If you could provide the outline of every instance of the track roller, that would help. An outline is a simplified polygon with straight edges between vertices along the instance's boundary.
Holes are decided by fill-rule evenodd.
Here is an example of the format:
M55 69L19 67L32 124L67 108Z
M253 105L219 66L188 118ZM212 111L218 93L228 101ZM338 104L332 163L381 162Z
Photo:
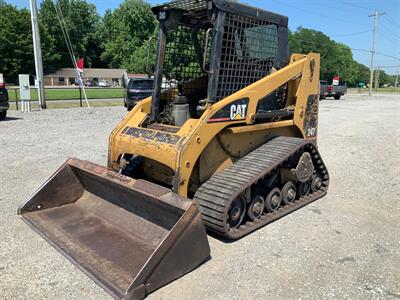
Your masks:
M228 221L227 219L230 228L238 228L242 222L245 216L246 210L246 199L244 195L239 195L231 204L231 205L228 211Z
M252 200L248 208L247 214L250 220L254 220L260 218L264 210L265 203L264 198L260 195L256 195Z
M279 188L273 188L268 194L266 197L265 204L265 206L268 212L273 212L278 210L280 206L282 201L282 197L281 192Z
M294 202L296 198L297 189L295 184L291 181L287 181L282 188L282 200L285 205L288 205Z

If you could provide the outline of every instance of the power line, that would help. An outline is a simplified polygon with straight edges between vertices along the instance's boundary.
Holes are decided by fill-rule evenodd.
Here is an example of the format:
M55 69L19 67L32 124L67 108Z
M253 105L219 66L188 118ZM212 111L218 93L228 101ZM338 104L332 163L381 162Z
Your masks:
M357 8L366 10L370 12L374 10L374 9L369 8L364 6L354 4L349 2L344 1L340 1L340 0L338 1L346 5L347 6L351 6Z
M313 11L312 12L306 9L296 6L291 3L286 2L277 0L274 0L281 3L284 5L289 6L303 12L313 15L313 17L323 18L326 19L326 18L331 19L336 19L336 20L349 23L359 25L358 23L351 21L347 19L344 19L332 16L332 15L325 14L318 12L318 14L314 14L316 13Z
M315 1L311 1L311 2L324 7L329 7L329 9L333 8L334 9L339 10L337 11L343 12L343 7L333 6L332 3L329 3L329 6L327 6L326 0L322 2ZM346 6L346 8L348 8L347 6L349 6L345 4ZM372 9L368 10L371 11L372 11ZM355 12L355 10L352 11Z
M324 44L319 41L309 41L307 40L295 39L296 42L308 43L309 44L321 45ZM397 60L398 60L398 58L394 56L382 52L376 51L375 50L375 54L391 58ZM372 50L368 49L352 48L346 45L348 48L354 51L366 52L371 53L371 51ZM326 45L328 45L327 43Z
M394 32L398 32L400 30L397 26L397 25L391 22L386 18L381 19L385 21L386 22L382 22L383 27L388 30L388 31L392 33Z
M379 52L375 52L376 54L391 58L397 60L398 60L398 58L394 56L389 55L385 53Z
M61 17L58 10L59 6L58 8L56 4L54 1L51 1L54 7L56 14L58 20L61 28L62 32L67 48L69 54L73 65L76 67L76 61L75 63L74 53L68 40L66 34L63 22L61 21Z
M379 31L379 32L384 38L385 39L395 45L400 47L400 42L395 41L388 37L383 31Z
M51 1L55 9L57 17L61 27L63 34L72 62L77 73L77 76L80 80L80 86L82 89L86 102L88 108L90 108L85 89L83 85L82 84L82 76L79 74L78 69L77 63L74 51L73 46L69 37L69 36L66 24L64 17L62 13L61 6L59 2L56 4L53 0Z
M393 65L391 66L378 66L378 68L400 68L400 65Z
M392 24L400 28L400 26L391 16L387 14L387 18L391 21Z
M351 48L351 50L355 51L366 52L370 53L372 51L370 50L365 49Z
M395 57L385 53L375 51L376 36L377 30L377 19L384 14L378 13L376 13L370 16L374 16L377 14L376 21L374 24L374 30L368 30L359 32L344 34L342 36L348 36L357 35L373 31L373 46L371 50L352 48L349 47L351 50L364 52L371 53L371 76L373 76L373 68L374 58L375 54L380 55L391 58L396 59ZM344 1L339 1L347 6L356 7L354 8L363 9L369 11L374 11L371 8L359 5ZM284 3L284 4L305 12L314 15L314 13L309 11L310 10L303 9L297 6L278 0L278 2ZM359 24L348 20L330 16L319 13L318 12L318 16L325 16L331 18L329 19L334 19L344 21L350 23L359 25ZM397 41L393 40L384 34L381 35L385 37L384 38L397 45ZM304 43L313 44L317 42L303 41ZM336 36L341 36L341 35L337 34ZM334 36L336 35L332 35L330 36Z
M394 27L390 26L393 24L387 23L382 22L380 25L386 30L388 31L388 35L389 34L395 38L399 39L400 41L400 38L396 36L398 35L393 34L394 32L398 32L398 29L394 29ZM388 19L382 18L383 22L384 21Z
M372 30L366 30L364 31L352 33L343 34L339 34L329 35L332 36L350 36L359 35L367 33L372 32Z
M75 68L77 68L76 61L76 59L72 42L71 41L65 20L65 19L62 12L60 2L57 3L59 10L59 12L61 16L61 19L64 25L64 27L68 41L69 44L72 51L74 64Z
M319 41L310 41L298 39L295 39L296 42L300 42L308 44L309 44L319 45L324 44ZM397 60L399 59L395 57L385 53L377 51L375 51L375 54L383 56ZM354 48L349 47L346 45L347 47L353 51L355 51L371 53L371 50L366 49ZM326 45L328 45L327 43Z
M382 31L389 36L391 37L388 39L394 40L400 42L400 38L399 38L395 35L391 34L393 33L393 29L388 28L385 24L382 23L380 24L382 28L380 29L384 29ZM394 30L397 31L397 30L398 29Z

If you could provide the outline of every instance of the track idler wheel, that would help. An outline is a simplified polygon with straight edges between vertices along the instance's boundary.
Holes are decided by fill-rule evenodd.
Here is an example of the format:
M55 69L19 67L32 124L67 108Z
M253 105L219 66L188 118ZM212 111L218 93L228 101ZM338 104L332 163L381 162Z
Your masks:
M312 179L311 184L311 190L314 192L316 192L321 189L322 185L322 179L320 177L316 176Z
M273 188L266 197L265 202L265 206L268 212L273 212L278 210L282 201L282 197L281 192L279 188Z
M250 220L254 220L260 218L264 210L265 204L264 198L262 196L258 195L256 195L252 200L249 205L248 209L247 214Z
M232 202L228 211L228 215L227 222L228 223L230 228L238 228L241 224L244 218L246 211L246 198L244 195L240 195Z
M297 189L295 184L291 181L288 181L282 188L282 200L284 204L288 205L294 202L296 198Z

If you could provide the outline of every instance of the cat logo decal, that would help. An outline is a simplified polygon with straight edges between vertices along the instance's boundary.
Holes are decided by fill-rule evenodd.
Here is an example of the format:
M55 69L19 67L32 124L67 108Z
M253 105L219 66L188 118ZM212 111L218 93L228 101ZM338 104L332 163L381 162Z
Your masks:
M238 105L232 104L230 108L230 120L242 120L246 118L246 116L247 104L240 104Z
M225 106L214 114L208 121L208 123L220 122L235 121L245 120L247 115L248 106L249 100L248 98L242 98L244 99L239 99Z

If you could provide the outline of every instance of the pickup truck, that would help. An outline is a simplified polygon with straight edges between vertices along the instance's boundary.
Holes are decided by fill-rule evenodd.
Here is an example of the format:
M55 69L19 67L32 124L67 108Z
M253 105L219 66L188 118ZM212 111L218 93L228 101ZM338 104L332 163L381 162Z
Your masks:
M325 97L332 97L337 100L339 100L347 91L347 86L345 85L328 85L326 80L321 80L320 83L320 100L325 99L327 98Z
M148 97L152 95L153 83L153 79L151 78L131 78L128 83L125 94L124 105L127 109L129 112L137 103L137 102Z
M9 109L8 97L8 93L4 83L0 82L0 120L4 120L5 119L7 114L7 110Z

